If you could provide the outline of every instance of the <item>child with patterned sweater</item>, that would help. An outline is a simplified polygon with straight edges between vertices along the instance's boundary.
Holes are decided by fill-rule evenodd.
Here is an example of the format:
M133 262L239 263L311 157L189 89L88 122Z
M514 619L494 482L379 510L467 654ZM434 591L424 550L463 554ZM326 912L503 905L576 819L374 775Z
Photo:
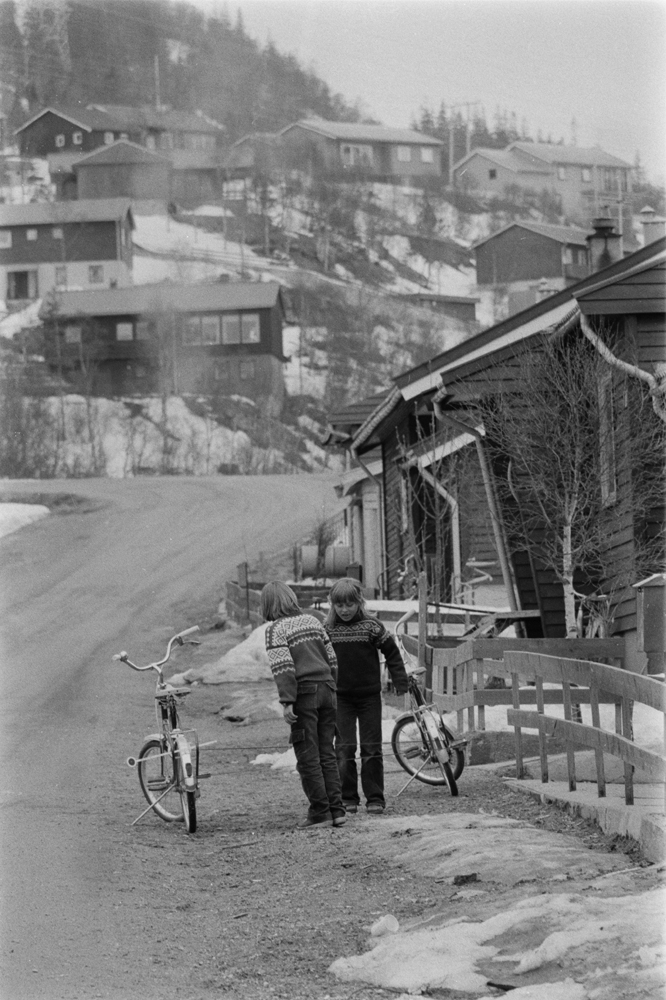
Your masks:
M325 823L342 826L346 819L334 746L336 715L336 691L337 661L330 641L320 621L311 615L302 612L294 592L284 583L275 581L266 585L261 592L261 606L264 619L270 623L266 631L266 648L272 673L277 685L284 717L291 727L290 742L293 746L303 789L310 803L307 818L299 827L304 828Z
M384 655L389 673L398 694L405 693L409 686L404 664L395 640L378 620L367 613L362 589L358 581L345 577L335 583L329 594L330 607L325 626L334 648L338 663L337 698L337 756L342 786L342 799L347 812L356 812L359 804L358 777L356 759L358 723L361 760L361 784L369 813L382 813L385 807L381 717L382 712L379 650Z

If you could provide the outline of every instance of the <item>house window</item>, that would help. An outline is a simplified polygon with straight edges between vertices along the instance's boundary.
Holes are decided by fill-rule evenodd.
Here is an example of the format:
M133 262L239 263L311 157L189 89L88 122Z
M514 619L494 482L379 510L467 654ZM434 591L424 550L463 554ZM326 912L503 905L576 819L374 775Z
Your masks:
M562 165L557 165L557 178L562 181L566 180L566 167Z
M199 316L187 316L184 321L182 333L182 341L183 345L188 346L201 344L201 320Z
M90 284L100 284L104 282L104 269L102 265L89 265L88 270L88 280Z
M59 134L55 136L55 144L56 148L63 148L65 145L65 134Z
M573 264L573 255L571 247L563 247L562 252L562 258L563 264L568 265Z
M346 144L342 146L342 157L343 165L347 167L352 167L362 165L372 165L373 158L372 153L372 147L369 145L348 145Z
M494 168L490 168L488 172L490 181L491 180L495 180L497 177L497 170Z
M237 344L241 343L241 334L240 319L239 315L226 315L222 317L222 343L226 345Z
M80 344L82 340L82 329L80 326L72 325L66 325L65 330L65 343L70 344Z
M52 227L52 238L58 240L63 240L63 229L60 227Z
M148 370L146 366L140 364L136 364L133 368L133 375L138 378L146 378L148 374Z
M602 501L606 504L611 504L615 502L617 495L616 450L614 416L612 371L603 374L600 380L598 390L599 407L600 461L600 473Z
M12 246L12 234L11 230L0 230L0 249L10 249Z
M255 375L255 362L252 360L245 360L240 362L240 379L243 380L253 379Z
M28 229L26 232L26 237L27 241L36 241L38 238L38 229Z
M146 341L150 340L153 332L153 325L151 321L138 321L136 324L136 339L139 341Z
M35 300L38 296L37 270L30 270L28 271L22 271L8 272L7 277L7 299L12 301L17 300Z
M55 283L56 287L66 287L67 283L67 269L65 265L60 265L55 267Z
M421 147L420 154L421 152L421 163L434 163L434 151L432 147Z
M411 148L408 146L397 146L397 160L400 162L411 162Z
M82 145L83 141L83 132L77 131L72 134L72 140L74 145Z
M591 182L592 176L591 167L583 167L581 171L581 177L583 182L587 183Z
M212 345L219 344L220 340L220 323L219 316L215 315L206 315L201 317L201 343L205 345Z
M260 326L258 313L248 313L241 316L241 339L243 344L249 344L260 343Z
M152 150L156 150L156 143L154 135L147 135L145 143L147 149Z
M116 341L133 341L133 324L130 322L121 322L116 324Z
M109 145L114 142L114 133L111 131L104 131L104 144Z
M127 132L121 132L119 136L120 140L128 140L129 136Z

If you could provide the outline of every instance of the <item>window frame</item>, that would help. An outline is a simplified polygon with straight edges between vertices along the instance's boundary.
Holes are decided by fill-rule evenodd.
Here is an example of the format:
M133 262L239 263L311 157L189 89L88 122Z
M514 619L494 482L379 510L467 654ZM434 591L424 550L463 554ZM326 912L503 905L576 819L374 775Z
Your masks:
M72 132L72 141L73 145L79 146L83 145L83 132L79 131Z
M561 181L566 181L567 177L566 165L560 164L556 164L557 179Z
M38 278L38 269L7 270L7 300L12 302L17 301L34 301L39 297ZM15 286L17 276L25 276L27 288L26 287L27 295L10 295L10 286ZM30 294L32 283L34 294Z
M100 264L88 264L88 284L93 285L97 285L104 284L105 280L104 273L104 265ZM98 272L101 276L99 279L93 278L93 272Z
M421 146L420 149L421 162L427 164L434 164L435 161L434 156L434 148L431 146Z
M82 328L80 325L72 324L66 324L64 331L64 340L65 344L82 344Z
M116 322L115 327L115 342L130 342L134 341L134 326L132 322L122 321L124 322ZM126 336L127 332L129 332L130 336Z
M31 242L36 242L38 239L38 232L37 228L27 228L26 231L26 241Z
M12 249L12 242L13 238L11 229L0 229L0 249Z
M55 135L54 141L55 143L55 147L58 149L64 148L66 144L66 137L64 133L60 133Z
M114 140L114 132L108 130L104 132L104 145L109 145L113 144Z
M398 145L396 148L397 161L401 163L411 163L412 159L411 152L411 146L407 145Z
M54 280L56 288L67 288L67 267L64 263L59 265L55 265L54 270Z
M56 240L64 240L64 229L60 226L53 226L51 232L52 238Z

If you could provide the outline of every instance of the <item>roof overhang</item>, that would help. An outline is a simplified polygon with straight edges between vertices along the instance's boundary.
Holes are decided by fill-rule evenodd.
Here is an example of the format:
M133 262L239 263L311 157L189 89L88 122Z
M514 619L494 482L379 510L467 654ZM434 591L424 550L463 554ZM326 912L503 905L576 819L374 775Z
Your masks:
M43 109L14 131L15 136L24 130L40 118L47 113L51 113L73 124L89 133L93 131L92 127L76 119L70 115L64 113L55 108L48 107Z

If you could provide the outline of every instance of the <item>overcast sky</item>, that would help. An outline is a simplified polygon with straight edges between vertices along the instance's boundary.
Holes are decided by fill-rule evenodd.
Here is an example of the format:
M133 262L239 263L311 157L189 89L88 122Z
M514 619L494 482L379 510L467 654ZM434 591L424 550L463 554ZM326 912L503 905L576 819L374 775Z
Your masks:
M366 111L387 125L407 127L423 105L437 110L441 102L482 102L490 128L498 105L526 119L532 136L538 132L571 142L573 117L577 122L577 145L597 145L633 163L637 149L653 180L666 174L666 0L228 0L227 9L233 18L240 8L247 32L263 44L270 38L280 51L293 53L306 66L312 66L331 88L352 102L358 98ZM200 0L201 6L214 4L218 0Z

